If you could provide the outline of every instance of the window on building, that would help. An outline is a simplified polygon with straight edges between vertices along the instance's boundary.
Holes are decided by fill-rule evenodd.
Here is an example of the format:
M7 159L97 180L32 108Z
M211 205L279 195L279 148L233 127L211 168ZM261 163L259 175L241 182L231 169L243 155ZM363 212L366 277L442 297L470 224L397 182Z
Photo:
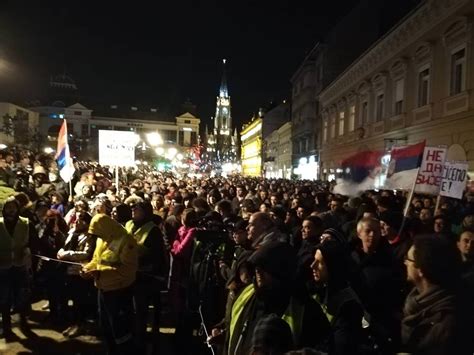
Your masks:
M326 117L323 121L323 142L326 142L327 141L328 125L328 120Z
M89 128L88 124L82 124L81 129L81 137L87 137L89 134Z
M344 111L340 111L339 114L339 118L338 135L340 136L344 135L345 112Z
M305 140L305 152L308 152L310 149L310 140L311 139L307 138Z
M82 112L80 111L74 111L74 115L78 116L82 115Z
M302 153L304 152L304 139L300 139L299 142L299 152Z
M451 55L451 79L450 94L455 95L465 90L465 74L466 70L465 68L466 64L465 57L465 48L464 48L457 51Z
M179 133L178 144L182 146L184 145L184 131L179 131Z
M378 94L376 100L376 121L378 122L383 120L384 112L384 94Z
M395 82L395 90L394 103L395 101L394 108L394 115L398 115L402 114L403 110L404 94L404 79L400 79Z
M362 104L361 113L361 124L362 126L367 123L368 123L368 101L364 101Z
M192 122L189 120L184 120L185 125L186 124L190 124Z
M349 132L350 132L354 131L355 127L355 105L351 105L349 108L349 115L348 128Z
M175 143L176 143L176 137L177 135L175 130L162 130L164 131L160 132L164 141L164 142Z
M335 113L331 115L330 130L330 136L331 138L335 138L336 126L336 117Z
M197 140L197 132L191 132L191 145L196 145L198 143Z
M428 67L426 68L421 70L418 75L418 107L426 106L429 102L430 96L430 68Z

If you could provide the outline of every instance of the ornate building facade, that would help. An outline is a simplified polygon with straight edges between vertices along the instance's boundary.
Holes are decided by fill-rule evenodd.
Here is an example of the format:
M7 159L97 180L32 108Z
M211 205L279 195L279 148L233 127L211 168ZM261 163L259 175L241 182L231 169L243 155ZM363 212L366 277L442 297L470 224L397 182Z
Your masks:
M322 178L327 179L334 178L336 173L341 170L340 162L360 150L384 150L389 153L393 145L404 145L426 140L427 145L444 145L465 150L470 172L474 171L474 66L473 49L474 35L472 14L474 10L474 2L467 0L432 0L425 2L415 10L353 63L319 95L322 114L322 137L321 158Z
M223 73L219 93L216 99L216 113L214 119L214 126L211 133L206 130L205 134L206 152L207 159L209 162L214 164L235 163L237 159L238 145L237 131L232 129L231 100L228 90L226 72L225 66L227 60L223 59Z

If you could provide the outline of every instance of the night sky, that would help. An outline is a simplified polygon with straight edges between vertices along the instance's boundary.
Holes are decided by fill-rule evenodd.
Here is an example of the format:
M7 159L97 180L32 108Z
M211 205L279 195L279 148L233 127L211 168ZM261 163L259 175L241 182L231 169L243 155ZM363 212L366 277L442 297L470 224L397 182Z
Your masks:
M251 117L252 113L272 100L279 101L287 97L290 90L289 80L309 50L358 1L354 0L328 1L179 1L169 2L157 1L155 6L143 1L127 2L129 6L120 6L115 2L107 1L91 3L75 1L40 1L30 2L17 0L3 6L0 17L0 94L2 99L26 100L40 93L50 75L65 72L75 80L85 101L137 105L157 105L164 115L174 114L187 98L197 105L198 113L205 124L213 116L222 70L221 58L228 59L228 81L232 104L234 123L238 128Z

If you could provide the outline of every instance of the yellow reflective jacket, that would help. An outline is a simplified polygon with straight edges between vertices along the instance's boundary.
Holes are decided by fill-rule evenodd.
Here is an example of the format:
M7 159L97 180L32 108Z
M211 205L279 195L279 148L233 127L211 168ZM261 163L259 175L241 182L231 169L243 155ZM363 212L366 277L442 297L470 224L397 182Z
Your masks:
M87 270L98 270L99 274L94 283L98 289L105 291L110 291L125 288L131 285L135 281L138 264L138 255L137 244L125 228L108 216L104 214L97 214L92 219L89 228L89 233L98 236L98 238L92 260L84 267Z
M3 216L0 219L0 269L7 269L13 266L25 266L29 263L31 255L30 250L28 246L29 242L29 222L27 218L19 217L14 229L12 236L6 229Z

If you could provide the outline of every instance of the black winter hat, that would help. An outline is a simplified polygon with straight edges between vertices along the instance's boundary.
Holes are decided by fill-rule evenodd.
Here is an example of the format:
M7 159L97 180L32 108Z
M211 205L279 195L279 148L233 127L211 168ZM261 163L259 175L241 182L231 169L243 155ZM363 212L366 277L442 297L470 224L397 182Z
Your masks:
M403 217L402 213L398 212L389 211L385 211L379 214L379 220L384 222L391 227L397 230L401 227L403 219Z
M292 281L296 272L296 256L292 247L286 243L282 242L276 242L265 243L259 247L249 259L249 263L264 270L274 277L282 281Z

